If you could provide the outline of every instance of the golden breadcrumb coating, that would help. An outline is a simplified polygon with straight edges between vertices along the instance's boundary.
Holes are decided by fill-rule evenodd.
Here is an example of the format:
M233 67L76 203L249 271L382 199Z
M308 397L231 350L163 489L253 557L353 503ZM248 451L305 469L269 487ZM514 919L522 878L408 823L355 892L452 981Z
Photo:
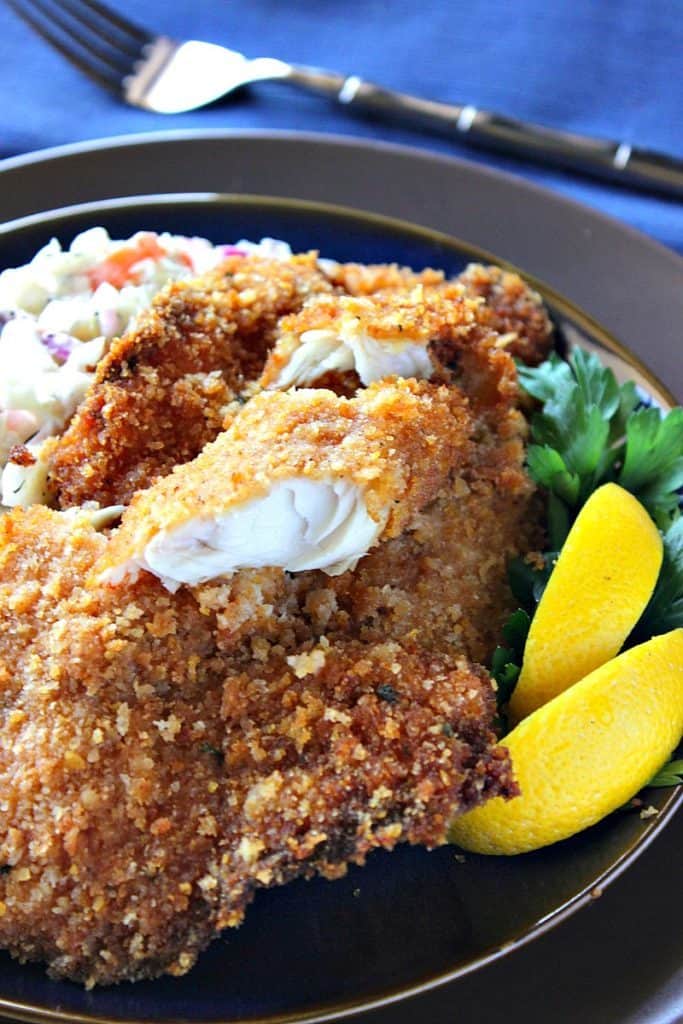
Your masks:
M255 654L250 643L226 648L216 613L187 588L171 596L149 574L124 587L84 587L82 581L108 541L92 529L87 519L36 507L7 514L0 523L0 943L19 959L46 960L51 975L94 984L185 972L219 929L239 923L255 890L318 872L335 878L377 846L389 849L403 840L433 846L443 842L451 817L493 795L515 795L507 754L494 746L492 689L486 674L453 653L425 652L416 644L310 641L289 651L281 646Z
M471 264L455 279L463 286L469 296L482 298L491 315L490 325L500 336L514 335L507 347L511 354L529 365L537 365L548 356L553 342L553 327L540 295L531 288L517 273L494 266Z
M353 296L365 296L387 290L408 290L419 284L428 285L438 285L444 281L444 271L427 268L419 272L396 264L375 264L337 263L331 265L327 275L335 286Z
M290 334L299 335L310 329L335 329L342 318L351 317L358 321L363 332L378 341L397 339L427 345L434 337L458 331L467 337L468 329L479 323L477 315L481 303L474 300L468 300L457 294L444 297L438 289L417 285L409 290L382 291L366 297L320 295L313 298L305 304L300 312L282 318L279 325L279 338Z
M398 379L361 390L352 400L322 389L307 389L259 394L240 409L227 429L193 461L176 467L171 474L135 496L96 571L106 574L139 558L152 538L195 520L210 520L253 498L266 494L277 481L304 478L318 481L343 480L352 483L362 493L370 518L383 523L382 537L397 536L414 513L434 498L447 478L468 458L473 424L464 395L456 388L440 387L424 381Z
M449 282L445 281L443 272L427 268L419 272L393 264L367 265L350 263L335 265L329 277L334 284L353 295L370 295L383 290L408 290L418 284L435 286L459 284L465 297L483 299L490 314L490 327L502 336L511 335L506 345L512 355L531 365L539 364L548 354L552 346L552 325L540 296L515 272L474 263Z
M133 329L115 342L98 366L96 376L65 434L54 445L50 459L50 484L58 507L77 506L88 500L108 505L128 502L134 492L179 463L192 459L220 430L226 407L240 390L260 373L279 317L298 309L309 295L331 289L311 253L284 262L253 256L233 256L217 269L191 281L177 282L165 287Z
M493 329L491 311L480 299L465 298L461 284L446 283L439 287L416 285L406 292L395 289L361 297L336 296L315 296L305 304L300 312L281 319L278 338L268 358L258 387L274 387L309 331L342 331L351 319L355 331L381 345L386 342L390 363L397 346L403 343L426 347L431 368L430 380L459 385L477 411L498 417L518 404L519 394L516 370L510 349L512 335L501 336ZM316 380L314 368L310 374L316 387L329 387L339 394L353 394L361 384L356 370L330 371L324 370Z
M470 343L481 320L479 313L480 301L462 299L461 295L444 297L435 289L419 284L409 290L385 291L362 297L340 295L315 297L306 303L300 312L280 319L277 342L269 355L259 382L262 388L277 387L280 375L305 340L309 331L323 331L342 336L350 330L354 336L384 345L389 356L405 345L415 345L427 349L435 339L440 338L465 346ZM353 373L349 385L358 384L358 374Z
M495 431L481 419L478 424L478 443L454 478L444 485L436 499L413 516L402 533L370 550L353 570L331 579L319 571L296 574L288 583L286 592L276 605L281 621L302 622L334 639L348 634L368 642L387 640L417 642L431 650L462 652L475 662L488 663L501 634L502 625L516 606L507 581L507 566L512 558L543 547L542 504L524 468L525 421L514 409L498 420Z
M66 508L94 500L103 505L127 503L135 492L194 456L219 433L231 400L258 376L277 335L295 329L286 319L279 330L279 319L299 310L312 296L328 293L335 287L360 296L375 296L379 304L374 337L386 337L391 327L391 302L420 337L434 324L437 338L457 332L460 363L476 358L480 339L496 337L495 345L528 362L540 362L551 345L551 326L540 299L517 275L491 267L471 266L453 282L444 282L442 272L427 270L418 273L394 266L339 265L329 279L319 269L313 253L278 262L254 256L232 256L221 268L190 282L175 283L164 289L134 330L115 342L99 365L95 379L66 432L51 444L49 488L58 507ZM358 382L355 374L333 374L317 383L351 395ZM426 308L414 309L422 287L429 295ZM442 309L430 313L436 291L443 291ZM325 304L316 312L307 313L298 329L320 315ZM464 329L471 316L481 331L469 333ZM277 356L267 372L264 387L273 374ZM394 292L393 299L377 297L377 292ZM458 380L467 391L467 377Z

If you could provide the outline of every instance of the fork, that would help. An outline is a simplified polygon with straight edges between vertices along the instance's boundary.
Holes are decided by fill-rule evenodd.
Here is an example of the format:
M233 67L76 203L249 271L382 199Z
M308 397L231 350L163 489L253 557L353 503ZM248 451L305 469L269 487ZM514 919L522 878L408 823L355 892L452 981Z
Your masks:
M219 45L196 40L180 41L151 33L96 0L7 0L10 7L59 53L99 85L136 107L169 115L199 108L257 81L276 80L326 97L344 106L421 126L464 141L610 180L628 186L683 197L683 159L635 147L626 142L599 139L525 122L474 107L430 100L387 89L355 76L266 57L251 59L238 52Z

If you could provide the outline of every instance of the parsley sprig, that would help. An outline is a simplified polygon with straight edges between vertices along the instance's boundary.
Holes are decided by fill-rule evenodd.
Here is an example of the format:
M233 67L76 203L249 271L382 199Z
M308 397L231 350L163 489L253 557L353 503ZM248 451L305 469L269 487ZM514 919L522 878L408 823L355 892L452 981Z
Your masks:
M502 628L505 644L497 646L492 657L491 673L497 685L496 695L499 706L507 704L517 681L520 671L523 652L531 621L529 614L521 608L514 611Z
M662 565L656 586L651 599L633 633L633 639L639 641L683 626L683 516L678 516L663 535L664 552Z
M531 444L528 450L528 468L533 479L547 490L549 499L548 518L552 546L559 548L574 518L591 493L603 483L614 481L635 495L646 508L661 529L667 529L678 514L679 490L683 485L683 409L678 408L664 414L656 407L643 407L634 382L618 384L612 371L591 353L576 348L567 363L555 354L537 368L518 366L521 388L542 403L542 409L531 418Z

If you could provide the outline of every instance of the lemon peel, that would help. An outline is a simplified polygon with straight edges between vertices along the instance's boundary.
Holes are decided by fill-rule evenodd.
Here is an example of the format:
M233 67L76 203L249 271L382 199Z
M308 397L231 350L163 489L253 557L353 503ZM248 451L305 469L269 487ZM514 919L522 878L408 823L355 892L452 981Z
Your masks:
M678 744L683 732L683 629L679 628L631 649L608 662L523 720L501 743L510 753L521 795L508 801L498 797L456 819L450 830L449 839L470 852L511 855L526 852L555 843L589 827L631 799L654 775Z
M610 482L596 490L582 508L566 540L532 621L525 647L521 673L510 702L510 721L517 722L616 655L643 612L653 592L662 562L663 546L661 536L644 507L629 492Z

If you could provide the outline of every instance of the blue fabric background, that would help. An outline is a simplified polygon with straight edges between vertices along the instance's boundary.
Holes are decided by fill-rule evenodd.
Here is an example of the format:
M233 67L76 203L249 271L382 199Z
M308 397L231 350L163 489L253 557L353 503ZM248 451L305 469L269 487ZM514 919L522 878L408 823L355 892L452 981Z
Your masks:
M616 138L683 156L683 2L676 0L467 0L419 2L404 0L195 0L149 0L143 5L121 0L119 10L149 27L179 38L201 38L229 45L252 56L269 55L356 73L387 86L442 100L469 103L549 125ZM169 117L130 109L85 79L32 33L6 5L0 3L0 157L94 137L177 128L282 129L334 132L422 146L507 169L612 214L683 253L683 203L635 193L573 175L491 155L412 130L355 116L324 101L275 85L263 85L203 111Z

